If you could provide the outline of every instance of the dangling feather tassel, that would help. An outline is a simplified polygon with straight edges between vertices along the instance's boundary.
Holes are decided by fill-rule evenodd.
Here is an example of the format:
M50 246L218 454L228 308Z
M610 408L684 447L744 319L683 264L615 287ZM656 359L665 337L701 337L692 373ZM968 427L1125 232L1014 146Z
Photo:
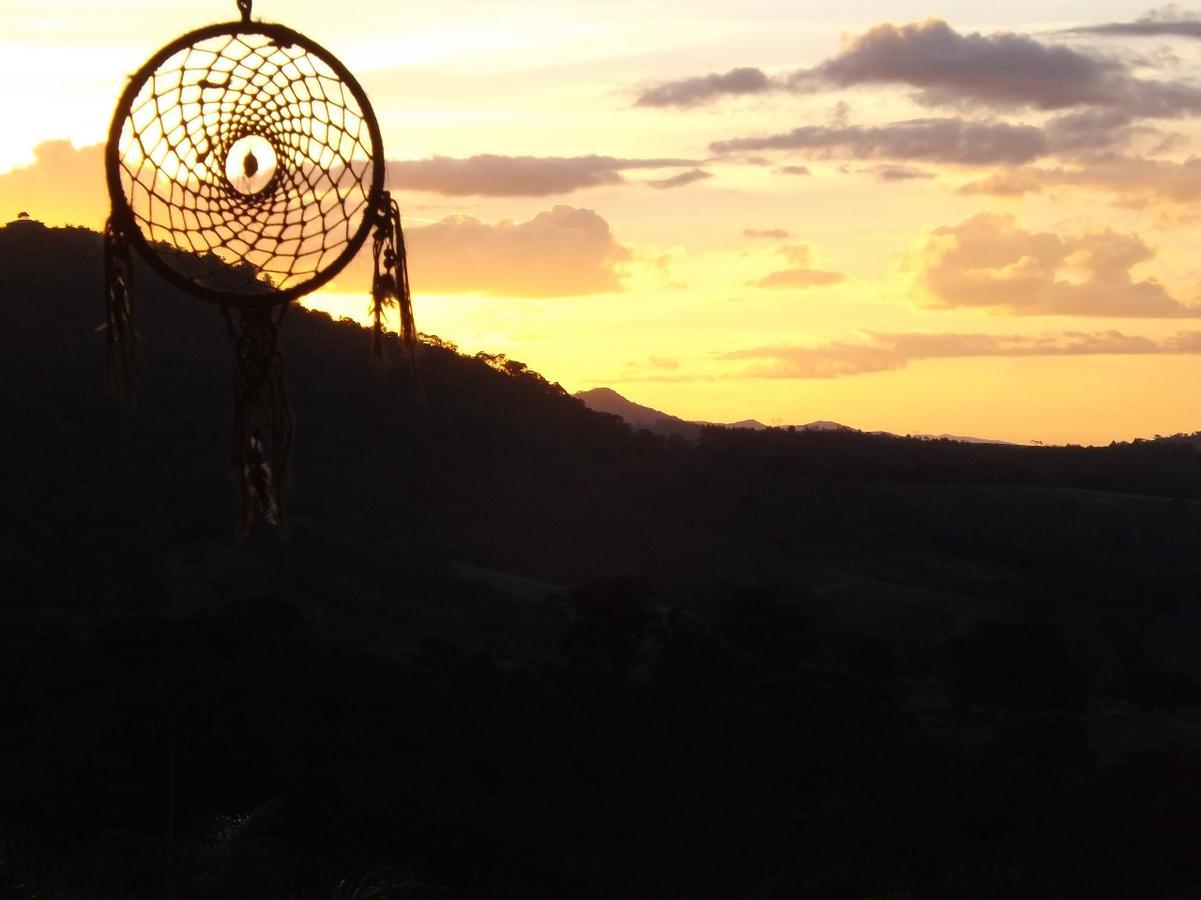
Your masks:
M372 293L373 303L373 326L372 351L376 359L383 360L383 318L385 309L397 305L399 316L399 335L415 368L417 335L413 313L407 265L407 258L399 208L388 192L384 192L373 239L374 276Z
M106 351L105 382L108 393L129 407L134 400L135 367L138 338L133 323L133 273L128 240L124 230L110 217L106 224L104 235L106 320L104 327L106 334Z
M283 524L283 492L289 473L289 460L293 434L293 419L285 388L282 354L278 351L278 331L288 304L273 307L237 307L238 318L236 323L228 306L222 306L234 351L234 406L231 463L240 501L240 514L237 532L239 540L248 533L257 515L276 527Z

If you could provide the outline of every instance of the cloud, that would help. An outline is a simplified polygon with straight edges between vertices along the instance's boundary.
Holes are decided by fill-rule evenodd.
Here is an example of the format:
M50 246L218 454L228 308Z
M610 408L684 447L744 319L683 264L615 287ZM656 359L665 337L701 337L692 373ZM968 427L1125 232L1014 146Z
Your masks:
M795 176L807 176L812 174L808 167L801 165L788 165L779 167L774 170L777 174L781 174Z
M1182 37L1201 39L1201 17L1196 13L1187 12L1174 4L1153 10L1133 21L1108 23L1067 29L1060 33L1142 37Z
M711 143L711 150L717 154L753 150L779 150L806 151L811 155L821 157L844 155L860 159L894 159L972 165L1008 164L1015 165L1032 161L1046 154L1049 148L1045 134L1037 127L999 122L976 122L953 118L931 118L897 122L879 126L803 126L788 132L762 137L739 138Z
M1004 335L957 333L894 333L868 332L861 342L830 342L809 346L782 345L751 348L724 353L718 360L745 364L740 370L726 377L801 379L829 378L897 370L916 360L963 358L1057 356L1181 354L1201 354L1201 331L1184 332L1159 340L1113 331L1089 332L1068 331L1031 335L1014 334Z
M754 287L779 289L792 288L800 289L835 284L844 281L846 276L841 273L807 268L793 268L771 272L765 276L748 284Z
M1028 108L1051 111L1087 107L1122 108L1141 118L1169 118L1201 112L1201 87L1188 82L1146 80L1135 77L1126 63L1117 57L1038 40L1030 35L1008 32L989 34L956 32L945 20L933 19L902 25L882 23L849 40L839 53L813 67L800 69L784 76L770 77L757 67L662 83L640 97L639 105L694 107L734 94L759 93L775 90L806 94L868 85L894 85L914 89L916 101L928 106L982 106L996 110ZM1142 27L1184 30L1182 23L1157 21Z
M932 19L907 25L879 24L849 42L840 53L813 68L794 72L788 82L794 90L809 91L869 84L898 84L919 89L918 101L932 105L970 100L994 106L1057 109L1081 105L1106 105L1129 86L1130 76L1121 61L1063 46L1049 45L1021 33L959 34L944 20Z
M1015 315L1066 315L1126 317L1201 317L1201 306L1189 306L1175 300L1156 279L1133 280L1130 269L1153 258L1155 253L1138 237L1105 230L1067 238L1050 232L1033 233L1019 228L1010 215L979 214L957 225L936 229L910 256L905 264L915 277L919 302L934 308L976 308Z
M774 253L782 258L789 264L788 268L771 272L759 279L748 282L748 286L771 289L804 289L835 284L844 281L846 276L841 273L813 268L814 251L811 245L803 243L783 243L774 248Z
M1040 191L1049 187L1071 187L1109 192L1132 204L1151 202L1188 205L1201 201L1201 158L1192 158L1179 162L1118 155L1097 154L1087 159L1086 164L1076 167L1003 169L983 179L967 183L958 190L962 193L1013 196Z
M764 229L748 228L743 230L742 234L747 237L781 240L785 240L792 236L790 232L784 229L776 228Z
M934 178L933 174L922 169L904 165L887 164L878 166L869 171L881 182L892 182L914 180L926 180Z
M622 290L619 266L630 259L630 252L615 240L606 221L592 210L558 205L525 221L504 220L490 224L468 216L452 216L434 224L405 230L413 285L417 293L463 293L532 298L594 294Z
M26 211L34 218L50 224L74 224L100 229L109 214L109 201L105 185L103 146L99 144L76 148L67 140L53 140L38 144L34 149L35 161L28 166L18 167L0 175L0 196L10 208L6 211L0 209L0 218L14 218L20 211Z
M716 73L667 82L649 88L640 95L634 105L646 107L689 107L703 104L718 96L743 95L761 93L771 89L771 80L758 68L744 67L730 70L724 73Z
M650 180L645 182L648 186L658 189L671 189L680 187L713 177L710 173L698 168L689 170L667 178L656 180Z
M1127 143L1136 135L1154 133L1153 129L1134 126L1135 117L1130 111L1121 109L1087 109L1052 118L1045 124L1044 129L1049 143L1057 154L1092 154Z
M652 169L692 166L696 161L683 159L628 159L603 156L557 157L507 156L485 154L460 159L438 156L423 160L389 161L387 167L389 186L394 190L426 191L449 196L544 196L567 193L584 188L613 185L623 182L621 171L633 169Z
M1043 184L1038 175L1028 168L998 171L984 178L963 184L956 192L968 195L980 194L1004 197L1018 197L1030 193L1036 193L1042 190Z

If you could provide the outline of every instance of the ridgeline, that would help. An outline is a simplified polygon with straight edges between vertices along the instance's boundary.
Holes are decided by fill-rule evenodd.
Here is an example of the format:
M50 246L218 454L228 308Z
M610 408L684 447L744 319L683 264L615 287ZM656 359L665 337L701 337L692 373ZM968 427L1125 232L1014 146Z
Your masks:
M1187 441L1146 442L1095 448L969 444L831 431L698 427L695 438L657 436L595 411L520 363L427 338L419 352L420 387L399 353L389 369L372 364L365 330L298 307L288 314L282 337L297 428L287 526L233 543L235 500L228 472L230 351L218 312L137 270L137 321L142 340L139 406L127 414L102 395L101 237L27 222L0 229L0 510L0 897L165 897L240 898L450 896L462 898L840 897L1179 897L1201 889L1196 843L1201 821L1201 454Z

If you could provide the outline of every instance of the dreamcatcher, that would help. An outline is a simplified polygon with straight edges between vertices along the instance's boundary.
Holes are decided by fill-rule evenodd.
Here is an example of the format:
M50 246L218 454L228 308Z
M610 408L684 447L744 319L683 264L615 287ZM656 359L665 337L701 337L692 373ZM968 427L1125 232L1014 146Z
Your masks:
M399 209L384 186L384 157L379 127L364 91L346 68L324 48L287 27L251 21L251 0L236 0L242 21L205 27L178 38L153 55L131 79L117 105L106 146L105 166L112 211L105 230L107 379L110 391L127 400L131 397L136 336L132 319L131 247L166 281L218 307L227 323L234 358L232 463L241 503L239 533L244 534L258 514L278 525L293 429L286 392L277 334L291 301L325 284L373 237L373 352L382 355L383 315L388 306L399 309L401 339L412 355L416 342Z

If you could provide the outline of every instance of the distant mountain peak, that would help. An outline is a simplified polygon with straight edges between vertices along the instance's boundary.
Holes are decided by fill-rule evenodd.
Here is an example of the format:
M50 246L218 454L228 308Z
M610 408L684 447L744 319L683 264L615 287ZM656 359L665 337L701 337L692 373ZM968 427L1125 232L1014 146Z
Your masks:
M697 437L702 427L709 426L755 430L766 430L769 426L756 419L746 419L731 423L715 423L704 421L690 421L634 402L609 387L600 387L578 392L573 395L592 410L619 416L632 427L665 436L676 434L689 438ZM796 430L827 431L853 431L857 430L833 421L818 420L804 425L795 426Z
M634 428L645 429L661 435L681 434L687 437L694 437L699 433L700 425L652 408L631 401L611 388L601 387L588 390L580 391L573 395L594 411L616 415Z
M757 430L764 430L771 427L755 419L746 419L731 423L715 423L700 421L690 421L634 402L609 387L600 387L578 392L573 395L592 410L618 416L635 429L644 429L663 436L678 434L690 439L699 436L701 427L709 426ZM861 433L859 429L832 420L815 420L802 425L786 426L797 431L830 432L850 432ZM915 434L911 437L926 440L947 440L964 443L989 444L1008 444L1009 442L975 437L946 434L933 435ZM890 432L876 431L871 434L894 436Z

